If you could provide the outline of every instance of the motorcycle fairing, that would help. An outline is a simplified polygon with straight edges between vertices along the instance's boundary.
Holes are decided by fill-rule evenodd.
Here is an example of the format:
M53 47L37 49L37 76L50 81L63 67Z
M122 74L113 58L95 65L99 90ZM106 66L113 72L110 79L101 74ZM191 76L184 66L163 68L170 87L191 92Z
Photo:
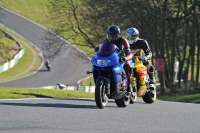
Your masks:
M101 67L108 67L113 66L119 63L118 54L116 53L111 54L113 55L107 56L101 56L97 54L99 53L96 53L92 58L92 60L91 61L94 66ZM105 65L101 65L97 63L97 60L110 60L110 62Z
M131 60L129 61L132 68L134 67L134 63L133 60Z
M103 74L105 74L105 70L106 71L110 70L112 72L113 78L115 85L116 87L117 85L117 84L123 81L123 83L121 87L126 86L127 86L127 81L125 72L124 67L125 63L124 62L120 63L119 60L119 53L122 52L118 50L114 44L108 43L103 43L100 48L98 52L97 51L93 57L92 57L91 61L93 65L92 71L98 70L101 74L101 70ZM107 77L104 75L98 75L99 76L95 78L101 78L105 79L107 78L109 79L111 77Z
M140 63L140 62L137 57L137 60L135 61L134 68L136 69L136 73L137 72L139 76L146 76L147 74L147 67Z
M113 67L112 71L114 76L114 80L116 84L122 80L122 75L118 74L121 73L125 74L125 69L124 71L123 67L125 63L121 63L123 64L118 64Z
M137 70L136 70L139 76L146 76L147 74L147 68L143 67L139 67L141 68L137 68Z

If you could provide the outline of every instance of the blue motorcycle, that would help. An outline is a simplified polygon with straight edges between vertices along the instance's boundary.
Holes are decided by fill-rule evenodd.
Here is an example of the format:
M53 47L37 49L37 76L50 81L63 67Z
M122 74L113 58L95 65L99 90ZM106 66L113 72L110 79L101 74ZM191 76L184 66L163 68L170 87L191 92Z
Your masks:
M93 65L92 71L94 79L95 85L95 99L97 107L101 109L105 107L108 103L108 99L114 99L117 106L120 107L126 107L129 103L131 98L126 96L128 83L126 75L124 68L123 68L126 62L120 61L120 55L122 51L121 51L113 44L109 42L104 42L99 49L92 58L91 61Z

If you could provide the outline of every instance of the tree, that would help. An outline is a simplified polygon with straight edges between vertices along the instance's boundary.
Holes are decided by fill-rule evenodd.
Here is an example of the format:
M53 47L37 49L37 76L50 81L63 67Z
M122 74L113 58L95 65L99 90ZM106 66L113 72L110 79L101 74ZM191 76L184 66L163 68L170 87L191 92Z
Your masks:
M91 39L93 36L93 34L90 34L91 30L95 30L96 31L95 27L91 26L90 25L90 24L87 17L88 15L88 9L85 8L85 2L83 2L80 0L51 0L49 8L51 15L50 17L53 22L55 25L56 29L53 29L54 32L59 34L65 38L68 38L68 40L72 40L74 44L83 45L87 45L91 47L95 48L95 44L94 43Z
M166 89L170 89L172 93L177 89L174 85L174 62L179 60L179 69L182 73L183 66L188 64L187 68L190 68L189 64L191 63L191 66L195 66L196 69L191 68L191 74L192 80L194 80L195 70L198 72L195 79L197 84L199 77L199 52L200 54L199 45L199 20L200 13L199 8L200 2L197 0L130 0L87 0L83 1L79 0L51 0L50 8L52 20L57 28L53 30L69 40L72 39L76 43L80 45L84 44L94 48L95 46L100 44L105 37L107 28L114 23L119 26L121 30L121 35L125 37L125 32L128 27L136 27L140 32L140 37L146 39L149 43L150 47L153 52L153 58L158 57L166 60L166 69L165 73L159 73L159 80L161 84L161 94L164 94ZM181 83L179 79L179 88ZM179 74L179 78L180 80L181 73ZM68 35L64 33L69 32Z

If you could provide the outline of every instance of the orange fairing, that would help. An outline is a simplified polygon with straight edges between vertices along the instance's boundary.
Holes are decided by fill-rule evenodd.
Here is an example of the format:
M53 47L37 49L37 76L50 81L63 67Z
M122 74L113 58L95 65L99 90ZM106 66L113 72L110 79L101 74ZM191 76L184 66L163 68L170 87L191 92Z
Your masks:
M137 72L139 76L143 76L147 75L147 68L142 67L140 68L139 69L138 67Z

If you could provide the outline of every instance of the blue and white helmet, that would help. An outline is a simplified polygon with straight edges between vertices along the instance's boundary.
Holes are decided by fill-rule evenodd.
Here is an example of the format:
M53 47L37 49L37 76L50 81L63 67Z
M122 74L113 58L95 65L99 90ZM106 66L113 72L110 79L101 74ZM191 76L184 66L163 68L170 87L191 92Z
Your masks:
M139 37L139 32L136 28L132 27L130 28L128 28L126 32L126 36L129 43L130 44L134 44L132 43L136 42Z

